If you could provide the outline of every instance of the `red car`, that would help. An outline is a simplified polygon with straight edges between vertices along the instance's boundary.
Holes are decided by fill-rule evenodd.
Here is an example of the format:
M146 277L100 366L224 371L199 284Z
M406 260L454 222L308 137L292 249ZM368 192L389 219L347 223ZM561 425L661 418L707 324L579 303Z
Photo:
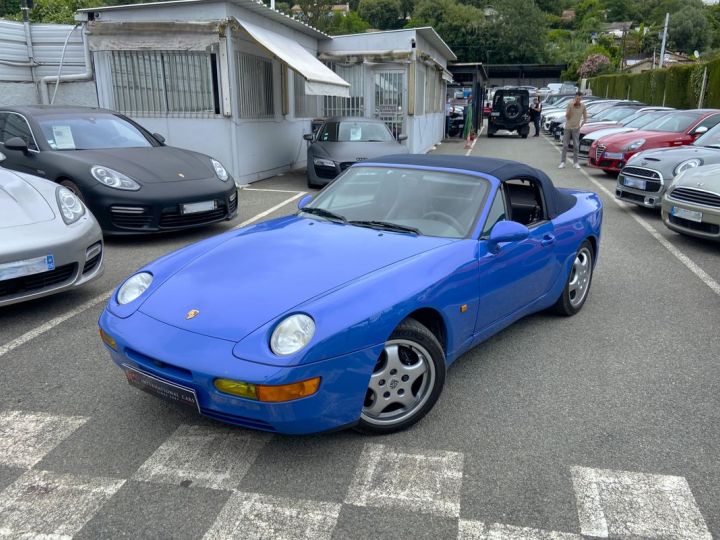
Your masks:
M591 167L599 168L609 174L617 174L632 156L643 150L687 145L720 122L720 110L697 109L676 112L668 114L649 124L642 130L607 136L595 141L590 148L588 162Z

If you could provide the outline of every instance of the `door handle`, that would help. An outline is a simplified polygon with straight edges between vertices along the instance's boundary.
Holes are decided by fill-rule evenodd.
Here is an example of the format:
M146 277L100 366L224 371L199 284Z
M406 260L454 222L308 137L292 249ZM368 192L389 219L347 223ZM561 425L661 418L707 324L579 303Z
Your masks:
M548 246L553 244L555 240L555 236L551 234L548 234L544 235L542 240L541 243L542 246Z

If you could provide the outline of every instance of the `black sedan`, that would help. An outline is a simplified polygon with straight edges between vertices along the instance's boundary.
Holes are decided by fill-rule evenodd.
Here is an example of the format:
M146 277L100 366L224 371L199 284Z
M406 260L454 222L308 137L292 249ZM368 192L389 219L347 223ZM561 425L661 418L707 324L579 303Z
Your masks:
M108 110L79 107L24 106L20 107L0 107L0 148L7 158L2 165L7 168L40 176L63 185L78 195L90 209L105 232L112 234L132 234L175 230L199 226L232 218L237 213L238 195L234 180L219 161L202 154L165 145L162 135L152 134L125 116Z

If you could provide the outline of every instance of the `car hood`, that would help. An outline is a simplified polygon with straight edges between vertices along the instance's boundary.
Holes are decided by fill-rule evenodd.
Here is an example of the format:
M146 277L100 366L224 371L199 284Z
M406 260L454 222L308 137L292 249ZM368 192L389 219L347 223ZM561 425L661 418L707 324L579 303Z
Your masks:
M598 121L596 122L590 122L584 125L581 129L580 133L583 135L599 130L611 127L617 126L619 122L603 121Z
M84 162L90 167L94 165L101 165L115 170L131 177L141 183L155 183L206 179L216 176L208 157L191 151L167 146L158 147L126 148L68 151L58 152L58 154L71 159Z
M686 173L679 177L677 181L673 183L673 187L690 187L707 191L720 195L720 165L717 164L713 165L700 167L688 170Z
M687 159L696 158L715 158L720 161L720 149L715 149L706 147L690 145L685 146L656 149L645 151L636 158L643 161L679 163Z
M55 214L43 195L28 182L19 176L3 169L0 174L0 228L6 228L30 225L55 219Z
M381 231L293 216L268 222L242 231L236 236L195 259L174 274L152 292L139 309L142 313L178 328L221 339L238 342L256 329L313 298L345 285L372 272L456 240ZM198 310L199 314L191 320L185 320L189 310Z
M362 161L387 155L407 152L406 147L394 141L390 142L317 142L312 146L316 156L322 156L327 157L337 162L351 162Z
M636 128L620 127L614 127L612 128L606 128L591 132L584 136L583 138L591 142L599 139L604 137L636 131Z
M639 130L634 132L617 134L603 139L603 143L607 146L607 151L618 151L626 145L636 140L641 139L645 139L644 147L651 147L655 144L659 144L664 142L668 142L683 138L685 134L678 132L670 132L648 131Z

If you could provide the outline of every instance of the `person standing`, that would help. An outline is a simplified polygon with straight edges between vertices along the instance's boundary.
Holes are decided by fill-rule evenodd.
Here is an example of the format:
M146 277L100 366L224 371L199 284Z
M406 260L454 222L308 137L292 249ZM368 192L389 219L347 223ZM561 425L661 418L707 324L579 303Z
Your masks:
M579 142L580 128L587 120L587 110L585 106L582 102L582 92L577 92L575 98L568 106L566 110L566 123L564 131L562 154L559 169L565 168L565 164L568 150L569 143L572 137L573 147L574 168L580 169L579 158Z
M535 130L534 136L538 138L540 131L540 125L541 119L542 105L538 96L536 96L533 102L530 107L530 111Z
M445 137L449 139L450 128L451 128L453 108L452 103L450 98L448 97L446 101L445 112L446 122Z

